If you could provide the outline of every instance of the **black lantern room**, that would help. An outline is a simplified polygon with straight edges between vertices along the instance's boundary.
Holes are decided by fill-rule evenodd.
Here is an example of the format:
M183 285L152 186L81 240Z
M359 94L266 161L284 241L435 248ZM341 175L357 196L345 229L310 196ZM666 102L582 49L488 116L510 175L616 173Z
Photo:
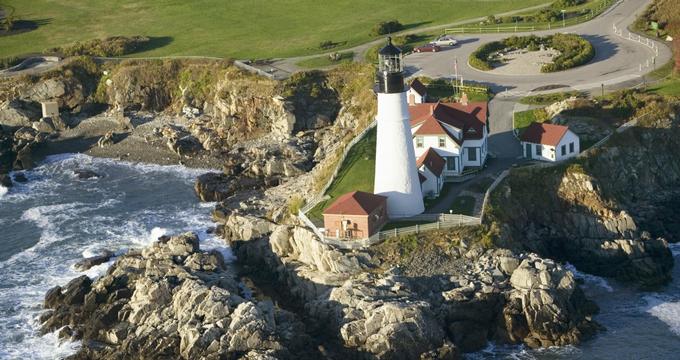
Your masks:
M393 45L390 37L388 37L386 46L381 49L378 54L378 61L379 59L377 78L379 93L400 93L404 91L404 82L402 54L401 50Z

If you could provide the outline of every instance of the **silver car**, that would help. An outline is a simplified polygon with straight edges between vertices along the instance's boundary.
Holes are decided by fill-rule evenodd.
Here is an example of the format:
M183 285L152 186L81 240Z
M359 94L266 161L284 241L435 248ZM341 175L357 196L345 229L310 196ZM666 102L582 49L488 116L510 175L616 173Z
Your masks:
M458 42L453 36L449 35L444 35L440 37L431 42L433 44L440 46L453 46L457 45Z

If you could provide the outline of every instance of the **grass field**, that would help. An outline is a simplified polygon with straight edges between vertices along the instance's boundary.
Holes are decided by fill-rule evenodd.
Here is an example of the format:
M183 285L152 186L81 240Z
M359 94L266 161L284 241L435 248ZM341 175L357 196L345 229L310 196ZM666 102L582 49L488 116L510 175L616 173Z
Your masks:
M323 210L335 200L339 196L352 191L358 190L373 193L375 164L376 130L375 128L365 134L367 135L352 148L345 159L337 176L325 194L331 197L329 200L323 201L309 211L307 215L311 219L322 219Z
M372 38L369 34L372 27L380 21L396 19L409 28L437 25L520 9L549 2L545 0L424 0L417 3L405 0L354 0L332 1L296 0L279 1L247 0L124 0L116 1L94 0L83 1L63 0L0 0L0 6L14 8L16 19L31 21L39 24L38 29L18 34L0 37L0 57L43 51L44 49L79 41L116 35L143 35L155 38L154 46L136 56L196 55L241 58L261 58L294 56L324 52L318 48L321 41L333 41L345 48L364 43Z
M547 112L542 108L537 109L529 110L514 113L514 119L513 124L515 129L518 129L520 133L533 122L543 122L547 120Z
M476 201L474 197L467 195L462 195L455 198L450 206L450 210L455 214L461 214L470 216L474 216L474 210Z
M322 68L326 67L340 64L345 63L352 62L354 57L354 52L350 51L345 52L339 52L339 59L335 60L331 60L330 56L324 55L306 59L295 64L303 68Z

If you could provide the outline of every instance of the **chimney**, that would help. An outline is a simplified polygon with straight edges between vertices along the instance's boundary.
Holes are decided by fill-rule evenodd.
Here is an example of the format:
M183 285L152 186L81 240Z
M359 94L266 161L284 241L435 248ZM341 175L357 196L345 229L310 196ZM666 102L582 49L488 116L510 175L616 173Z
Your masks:
M414 106L415 104L415 95L413 94L409 94L408 97L408 105L410 106Z
M469 102L467 94L464 92L463 92L459 101L463 106L468 106Z

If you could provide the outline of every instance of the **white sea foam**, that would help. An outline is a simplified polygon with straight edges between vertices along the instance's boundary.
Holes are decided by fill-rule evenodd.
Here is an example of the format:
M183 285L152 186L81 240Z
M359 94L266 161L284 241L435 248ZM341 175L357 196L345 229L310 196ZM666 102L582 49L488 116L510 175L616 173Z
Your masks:
M604 289L608 292L613 292L614 290L607 280L601 277L581 272L577 269L570 263L566 263L564 267L568 270L572 272L577 279L581 279L587 284L599 287Z
M667 301L667 300L657 296L646 296L643 298L647 301L648 305L646 312L657 318L668 325L669 329L676 335L680 336L680 301Z
M3 198L5 194L7 194L9 190L8 188L1 185L0 186L0 199L2 199Z
M59 341L54 334L39 336L37 318L42 310L42 303L45 292L54 285L63 285L80 274L71 266L82 257L96 256L105 250L114 251L118 257L128 248L146 246L162 235L193 231L199 234L202 250L219 250L228 262L234 257L225 242L207 231L214 226L210 219L209 213L214 204L197 204L191 187L195 177L211 169L189 169L179 166L163 166L126 163L80 155L66 154L48 157L43 164L33 170L24 172L29 181L24 184L18 184L1 199L0 209L7 204L17 216L2 226L12 226L36 240L29 247L0 262L0 284L4 290L0 292L0 358L23 358L42 359L63 358L77 350L79 344ZM106 176L95 182L79 182L73 178L73 169L87 168ZM104 274L114 259L87 270L84 274L94 278Z

